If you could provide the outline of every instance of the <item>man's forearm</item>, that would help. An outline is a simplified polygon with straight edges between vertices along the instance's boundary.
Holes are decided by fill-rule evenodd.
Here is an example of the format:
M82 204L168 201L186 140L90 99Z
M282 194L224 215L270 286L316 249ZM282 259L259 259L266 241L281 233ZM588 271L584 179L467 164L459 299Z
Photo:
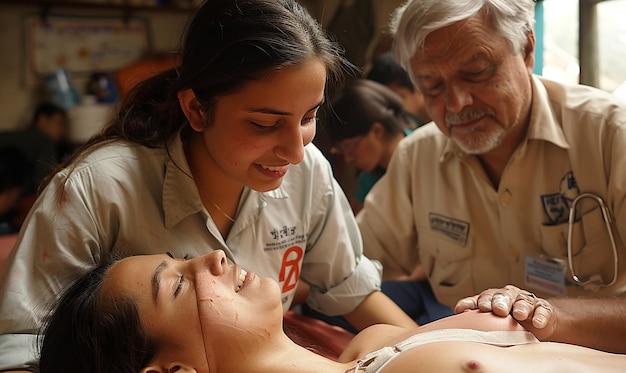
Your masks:
M577 344L611 352L626 353L626 306L626 295L613 298L601 299L548 299L557 312L557 324L554 334L550 337L551 341Z

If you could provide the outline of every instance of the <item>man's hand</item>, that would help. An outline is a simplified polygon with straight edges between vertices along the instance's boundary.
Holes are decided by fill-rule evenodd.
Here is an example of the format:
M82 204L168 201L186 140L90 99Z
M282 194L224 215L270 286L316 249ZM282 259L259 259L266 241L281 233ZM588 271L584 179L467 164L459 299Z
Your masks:
M557 328L557 315L555 309L548 301L536 297L533 293L508 285L500 289L488 289L477 295L459 300L454 309L455 313L460 313L469 310L479 309L484 312L492 312L496 315L501 316L505 316L510 315L518 321L523 326L534 334L539 340L548 340Z

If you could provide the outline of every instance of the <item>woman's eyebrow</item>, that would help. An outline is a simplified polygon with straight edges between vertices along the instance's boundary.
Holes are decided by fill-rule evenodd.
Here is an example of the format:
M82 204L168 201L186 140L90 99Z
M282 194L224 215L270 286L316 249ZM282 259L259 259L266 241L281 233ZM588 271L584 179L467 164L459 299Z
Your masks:
M292 115L292 113L286 112L281 111L266 107L262 107L254 108L256 107L253 107L246 109L246 111L251 112L255 112L267 114L278 115L287 116ZM324 98L314 106L307 111L311 111L321 107L325 100Z
M152 280L151 283L152 283L153 299L154 303L157 303L158 298L158 294L161 280L161 273L167 268L168 264L164 261L162 261L156 268L153 274Z

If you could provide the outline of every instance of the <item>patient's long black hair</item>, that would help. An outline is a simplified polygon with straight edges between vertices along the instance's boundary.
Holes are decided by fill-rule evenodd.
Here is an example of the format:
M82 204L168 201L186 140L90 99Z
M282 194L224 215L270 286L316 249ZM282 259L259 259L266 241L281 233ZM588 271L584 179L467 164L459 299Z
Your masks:
M132 300L123 296L114 298L102 296L102 287L105 276L113 261L104 261L83 276L65 291L43 326L39 339L40 351L40 373L102 373L106 372L125 373L136 373L151 362L155 355L157 346L148 338L140 319L136 306Z

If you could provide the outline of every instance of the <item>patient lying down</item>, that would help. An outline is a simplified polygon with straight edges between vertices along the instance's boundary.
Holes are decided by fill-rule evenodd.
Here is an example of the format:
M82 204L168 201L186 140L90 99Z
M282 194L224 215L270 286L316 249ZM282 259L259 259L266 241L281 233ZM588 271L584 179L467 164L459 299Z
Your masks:
M446 318L412 330L386 325L373 326L356 335L337 361L326 358L294 343L283 331L279 286L272 279L259 277L229 264L221 250L190 260L177 260L165 255L134 256L113 263L103 264L86 275L65 293L46 326L41 347L41 372L127 372L131 373L186 372L403 372L411 371L436 372L626 372L626 357L572 345L538 341L513 320L473 311Z

